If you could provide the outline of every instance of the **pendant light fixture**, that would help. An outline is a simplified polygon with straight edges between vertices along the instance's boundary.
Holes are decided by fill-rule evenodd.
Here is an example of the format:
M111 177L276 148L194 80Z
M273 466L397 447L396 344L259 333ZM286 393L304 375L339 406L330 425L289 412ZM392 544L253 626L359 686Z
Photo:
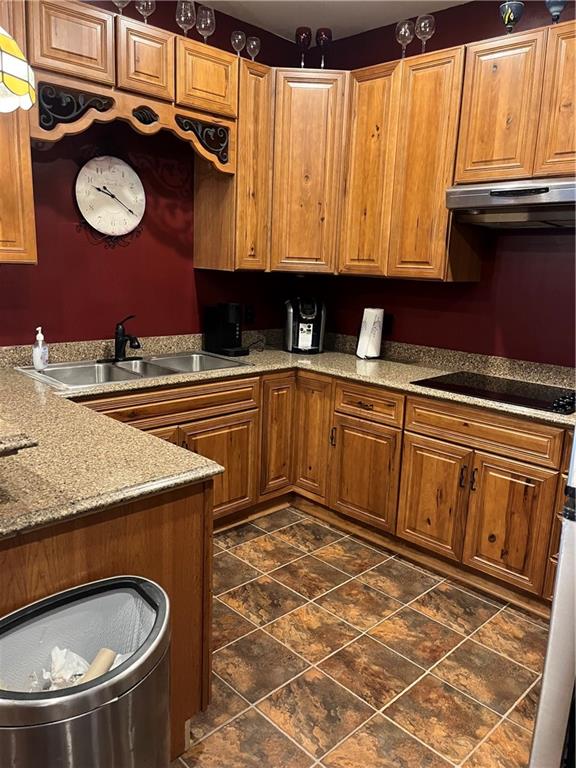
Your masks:
M36 102L35 80L34 74L18 44L10 34L0 27L0 113L8 113L20 108L27 110Z

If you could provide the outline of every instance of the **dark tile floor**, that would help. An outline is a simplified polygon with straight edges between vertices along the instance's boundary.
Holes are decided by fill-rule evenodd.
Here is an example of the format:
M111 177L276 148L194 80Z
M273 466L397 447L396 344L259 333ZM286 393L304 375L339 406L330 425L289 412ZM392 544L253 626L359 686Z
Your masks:
M191 723L191 748L172 768L492 768L523 768L527 766L547 636L544 623L461 587L290 508L215 535L213 701L209 709Z

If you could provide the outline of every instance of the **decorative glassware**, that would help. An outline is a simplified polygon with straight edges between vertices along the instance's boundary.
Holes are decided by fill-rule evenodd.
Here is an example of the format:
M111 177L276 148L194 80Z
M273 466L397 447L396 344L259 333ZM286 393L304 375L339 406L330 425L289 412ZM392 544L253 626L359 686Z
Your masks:
M116 6L120 15L122 15L123 11L124 8L129 4L130 0L113 0L114 5Z
M321 54L321 68L325 68L325 51L326 49L332 41L332 30L328 28L319 28L316 33L316 45L320 48Z
M246 44L246 50L253 62L260 51L261 47L261 40L257 37L248 37Z
M303 69L305 65L305 54L310 46L312 39L312 31L310 27L297 27L295 35L295 41L301 52L301 63L300 65Z
M404 20L397 23L395 33L397 42L401 45L402 49L401 57L405 59L407 45L411 43L414 38L415 30L415 26L413 20Z
M231 34L231 43L233 48L237 53L238 57L240 57L240 54L246 45L246 34L242 31L233 31Z
M558 23L561 13L565 10L566 2L563 0L545 0L545 5L552 17L553 23L554 24Z
M148 17L155 11L156 7L156 0L137 0L135 6L137 10L144 18L144 22L148 24Z
M415 33L422 43L422 53L424 53L426 48L426 43L433 35L435 31L435 17L429 14L418 16L415 25Z
M524 2L517 0L514 1L504 2L499 6L500 15L508 33L512 32L515 26L522 16L524 9Z
M196 15L195 6L193 0L178 0L176 10L176 22L183 31L185 36L187 36L189 30L193 28L196 22Z
M197 12L196 27L197 31L204 39L204 43L207 43L208 37L214 33L216 26L215 15L214 10L205 6L201 6Z

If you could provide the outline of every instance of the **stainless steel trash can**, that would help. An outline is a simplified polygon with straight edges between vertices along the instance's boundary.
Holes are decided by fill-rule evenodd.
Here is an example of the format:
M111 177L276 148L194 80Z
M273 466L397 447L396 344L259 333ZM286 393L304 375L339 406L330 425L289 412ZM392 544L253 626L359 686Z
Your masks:
M169 604L167 595L157 584L143 578L126 576L98 581L62 592L27 606L0 620L0 767L5 768L168 768L169 760ZM91 681L58 690L29 690L48 685L46 669L54 646L69 649L91 661L103 647L121 655L109 671Z

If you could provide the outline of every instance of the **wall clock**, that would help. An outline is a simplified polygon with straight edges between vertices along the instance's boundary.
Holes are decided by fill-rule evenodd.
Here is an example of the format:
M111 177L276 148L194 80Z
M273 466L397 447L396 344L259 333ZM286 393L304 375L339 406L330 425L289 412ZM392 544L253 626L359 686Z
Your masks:
M139 176L133 168L121 159L110 156L99 156L91 159L81 168L76 179L75 190L76 202L83 217L92 228L108 237L120 237L128 234L137 228L144 215L146 203L145 191Z

